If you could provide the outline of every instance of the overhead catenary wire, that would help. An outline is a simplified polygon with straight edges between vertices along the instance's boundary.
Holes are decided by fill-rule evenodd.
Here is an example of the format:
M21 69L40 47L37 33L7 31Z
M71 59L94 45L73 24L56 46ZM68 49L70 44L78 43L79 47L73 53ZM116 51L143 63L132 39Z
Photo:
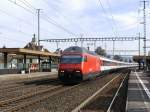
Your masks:
M31 35L23 31L17 29L13 27L9 28L11 27L3 26L1 24L1 29L2 27L4 31L5 30L10 31L14 33L14 31L25 35L29 36ZM5 10L0 9L0 12L6 15L16 19L16 20L25 22L26 24L31 25L29 22L25 21L22 19L18 17L8 13L9 12L3 11Z
M48 7L50 8L56 12L59 16L63 17L66 21L67 22L70 24L74 24L74 22L68 19L67 16L59 12L57 8L52 7ZM78 27L80 30L85 31L83 30L87 29L82 26L78 25ZM44 3L48 5L50 5L48 1L44 0L43 1ZM78 21L76 21L77 23L78 24Z
M1 9L0 8L0 12L1 12L6 15L10 17L14 18L19 21L21 21L29 25L31 25L31 23L30 22L23 19L19 17L15 16L14 15L7 12Z
M112 8L109 0L106 0L107 3L109 8L109 12L112 19L112 21L115 27L117 33L118 29L118 26L120 26L116 23L114 15L112 13Z
M22 1L23 0L19 0L23 2L26 6L35 10L38 9L36 8L29 3L28 1L24 0Z
M22 8L28 12L35 15L35 13L28 9L17 3L16 1L8 0L10 2L20 7L21 8Z
M107 21L110 25L113 32L115 36L117 36L117 32L115 30L114 26L110 21L108 15L108 14L101 1L102 0L98 0L99 3L103 11L103 12L107 17L106 16Z
M47 21L49 23L55 26L56 26L56 27L61 29L69 34L76 36L78 36L76 34L67 29L55 22L54 23L54 19L52 22L52 18L51 20L49 16L48 19L42 18L43 19ZM30 10L26 8L21 5L19 5L16 1L8 0L10 2L22 8L28 12L34 15L37 15L35 13Z
M78 36L76 34L70 31L57 23L56 21L55 21L46 15L47 18L48 18L48 20L46 19L44 19L55 26L60 28L68 33L75 36ZM26 6L28 6L28 7L30 6L31 8L36 10L36 8L34 7L28 2L26 0L22 0L26 2ZM64 18L67 18L63 15ZM47 3L47 1L45 1ZM27 4L29 4L27 5ZM28 6L28 5L30 5ZM21 1L21 0L20 0ZM49 21L50 20L50 21Z
M13 27L9 27L0 25L0 28L4 29L8 31L14 32L15 31L22 34L29 36L30 34L27 33L23 31L19 30L17 30L17 29Z
M30 26L34 24L33 23L29 21L23 19L12 14L7 12L7 11L0 9L0 12L10 17L22 22L25 23L25 24ZM57 34L53 32L48 29L46 29L43 27L41 27L41 30L45 32L50 33L55 36L59 36Z
M60 25L55 21L46 15L45 15L48 19L48 20L43 17L43 19L44 19L48 22L52 24L57 27L61 28L62 29L68 33L72 34L72 35L76 36L77 35L67 29ZM28 2L26 0L22 0L26 3L26 6L30 7L29 6L33 9L36 10L38 10ZM65 18L66 18L64 15L62 16ZM44 2L49 3L47 1ZM50 20L50 21L49 22L49 20ZM20 1L21 1L21 0L20 0Z
M124 31L134 28L136 26L138 26L139 22L137 21L131 24L125 25L120 29L117 30L119 31ZM139 32L139 31L138 30L138 32Z
M64 27L57 23L55 22L57 21L55 21L45 14L45 17L43 19L49 23L52 24L57 27L63 30L69 34L70 34L76 37L78 35L74 33Z
M11 31L12 33L17 32L21 34L23 34L27 36L30 36L30 34L27 34L27 33L20 30L15 29L17 28L12 28L5 26L1 26L2 29L7 31ZM21 38L21 40L9 38L14 36L11 35L10 37L6 37L6 35L9 35L7 34L5 35L0 35L0 38L6 40L8 40L16 43L21 42L25 42L27 41L23 41ZM7 15L10 16L9 14L4 11L4 13L3 10L0 9L0 13L1 12ZM15 18L19 20L20 20L20 19L14 16L13 17ZM2 34L4 34L3 32Z

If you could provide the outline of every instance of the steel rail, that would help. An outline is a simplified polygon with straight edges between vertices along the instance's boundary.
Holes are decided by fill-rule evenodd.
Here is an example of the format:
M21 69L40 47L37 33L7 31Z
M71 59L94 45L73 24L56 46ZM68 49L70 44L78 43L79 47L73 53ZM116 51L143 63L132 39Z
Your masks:
M123 85L124 82L128 75L128 73L127 73L120 85L112 100L109 107L108 108L106 112L111 112L111 108L114 103L115 100L118 95L118 94L120 90Z
M24 108L30 106L34 104L42 101L50 97L52 97L52 96L60 93L71 89L76 87L80 85L80 84L77 85L69 87L65 87L64 85L64 88L62 87L63 88L56 91L50 92L49 94L45 95L42 97L40 97L37 99L26 102L24 102L16 106L14 106L10 108L3 110L3 112L5 112L16 111Z
M95 97L101 92L109 85L115 80L119 77L121 76L119 75L118 75L115 77L107 83L101 88L97 91L91 96L89 97L79 105L74 109L70 112L78 112L86 105Z

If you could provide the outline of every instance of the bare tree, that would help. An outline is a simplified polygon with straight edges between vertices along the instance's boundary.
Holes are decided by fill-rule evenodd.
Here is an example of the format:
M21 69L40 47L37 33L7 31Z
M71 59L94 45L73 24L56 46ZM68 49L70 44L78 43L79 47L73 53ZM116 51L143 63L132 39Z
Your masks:
M121 56L117 55L116 55L112 58L119 61L122 61L123 59Z
M95 51L97 54L102 56L106 56L106 52L105 49L100 48L102 47L97 47Z

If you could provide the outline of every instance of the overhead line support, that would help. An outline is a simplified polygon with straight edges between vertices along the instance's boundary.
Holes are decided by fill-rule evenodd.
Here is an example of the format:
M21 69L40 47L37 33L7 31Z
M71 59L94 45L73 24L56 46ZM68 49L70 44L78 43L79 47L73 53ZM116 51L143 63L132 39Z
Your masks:
M71 38L57 39L44 39L38 41L54 42L76 42L91 41L130 41L139 40L139 37L103 37L99 38Z
M144 63L145 61L144 66L145 64L144 69L145 71L147 69L146 58L146 35L147 37L146 32L146 3L148 3L148 1L144 0L140 2L143 3L143 27L144 39L143 37L144 44L144 48L143 46L144 50Z
M40 46L40 13L41 9L37 9L38 17L38 46Z

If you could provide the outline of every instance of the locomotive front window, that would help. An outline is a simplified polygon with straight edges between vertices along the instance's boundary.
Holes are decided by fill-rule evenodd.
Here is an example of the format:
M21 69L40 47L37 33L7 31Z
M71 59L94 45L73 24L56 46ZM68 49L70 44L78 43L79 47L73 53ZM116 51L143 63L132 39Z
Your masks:
M82 57L79 55L69 55L65 56L62 56L61 59L61 63L67 64L68 63L74 63L75 64L83 62L82 61Z

